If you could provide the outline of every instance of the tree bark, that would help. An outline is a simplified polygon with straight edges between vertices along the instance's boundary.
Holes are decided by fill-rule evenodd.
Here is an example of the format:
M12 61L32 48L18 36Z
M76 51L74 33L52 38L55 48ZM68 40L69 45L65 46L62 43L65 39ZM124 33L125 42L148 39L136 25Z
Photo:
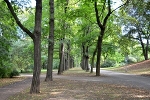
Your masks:
M90 47L86 46L86 50L85 57L85 66L87 73L89 70L89 61L88 48Z
M35 23L34 32L35 38L33 39L34 45L34 66L33 75L32 82L31 86L30 93L40 93L40 81L41 65L41 27L42 11L42 0L36 0L36 6L35 19Z
M33 75L32 82L31 86L30 93L39 93L40 91L40 80L41 64L41 25L42 9L42 0L36 0L36 5L35 20L35 25L33 34L24 26L23 26L19 20L19 19L14 11L14 10L10 2L8 1L10 0L4 0L6 3L11 13L19 27L25 32L33 39L34 47L34 66Z
M49 24L50 31L49 34L48 49L48 61L47 72L45 81L48 81L46 82L54 80L53 79L52 75L53 63L53 57L54 43L54 0L49 0L49 5L50 7L49 12L50 10Z
M40 93L40 79L41 65L41 45L40 36L36 36L38 37L34 39L34 66L33 75L31 87L30 91L31 95L33 93Z
M93 73L94 63L95 56L97 51L97 45L93 53L91 64L91 71L89 72Z
M98 38L97 45L97 55L96 68L96 76L100 76L100 66L101 56L102 46L102 42L103 36L99 36Z
M63 73L64 61L64 45L61 39L59 54L59 58L60 60L59 64L58 75L62 74Z
M145 53L145 60L148 60L148 55L149 43L149 39L147 39L147 41L145 49L146 50Z

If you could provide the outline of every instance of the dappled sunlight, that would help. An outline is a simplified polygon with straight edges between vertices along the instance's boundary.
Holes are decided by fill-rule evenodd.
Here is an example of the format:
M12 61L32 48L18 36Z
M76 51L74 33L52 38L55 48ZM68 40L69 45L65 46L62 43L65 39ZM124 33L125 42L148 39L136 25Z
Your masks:
M58 95L62 93L63 92L51 92L50 95Z
M150 95L131 95L135 98L140 98L138 99L146 98L148 98L146 99L150 98Z

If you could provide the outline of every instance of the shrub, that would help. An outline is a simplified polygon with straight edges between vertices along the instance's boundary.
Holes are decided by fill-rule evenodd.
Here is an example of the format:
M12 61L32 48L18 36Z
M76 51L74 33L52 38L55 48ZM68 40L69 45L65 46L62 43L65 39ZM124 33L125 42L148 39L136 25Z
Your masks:
M19 70L18 72L15 68L10 74L10 78L12 78L14 76L19 76L20 75Z
M11 69L10 68L5 66L6 67L0 67L0 78L10 77L9 76L10 72L11 74Z
M114 67L115 65L115 61L111 60L106 60L103 64L102 62L101 68Z
M133 57L129 57L127 58L126 59L126 63L129 64L137 62L137 59Z

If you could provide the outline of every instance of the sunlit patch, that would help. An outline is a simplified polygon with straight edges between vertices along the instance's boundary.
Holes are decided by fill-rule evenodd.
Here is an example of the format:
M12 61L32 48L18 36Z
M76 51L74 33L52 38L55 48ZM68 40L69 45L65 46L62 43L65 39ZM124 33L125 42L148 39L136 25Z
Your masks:
M142 94L144 95L133 95L133 97L140 98L150 98L150 95L146 95Z
M61 92L52 92L49 94L54 95L61 94Z

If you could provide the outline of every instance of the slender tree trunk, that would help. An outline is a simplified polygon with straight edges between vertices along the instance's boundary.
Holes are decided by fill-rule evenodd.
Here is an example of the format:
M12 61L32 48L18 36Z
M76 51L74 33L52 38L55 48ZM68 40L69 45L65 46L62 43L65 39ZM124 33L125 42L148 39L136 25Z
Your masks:
M83 43L82 46L82 53L81 64L81 68L84 70L86 70L85 63L86 62L85 59L86 61L85 52L85 47Z
M88 50L88 46L86 46L86 50L85 57L85 65L86 71L89 71L89 59Z
M148 54L149 44L149 40L147 39L146 47L145 50L146 50L145 53L145 60L148 60Z
M64 52L65 48L64 50L65 47L63 41L64 43L65 37L65 32L64 30L64 34L62 34L62 38L60 42L61 42L60 45L60 49L59 53L60 51L59 56L60 60L59 64L58 75L62 74L65 69L66 64L65 61L65 50ZM65 15L67 11L67 8L69 0L66 0L66 1L65 5L64 10ZM67 29L66 21L64 19L63 28L65 30Z
M60 61L59 64L58 75L62 74L63 70L64 65L63 67L64 63L64 45L61 41L60 45L59 56Z
M100 64L101 58L102 44L102 36L100 36L99 35L98 39L97 43L98 41L97 46L97 56L96 69L96 76L100 76Z
M54 0L50 0L49 3L50 7L49 11L50 11L49 26L50 30L49 34L48 49L48 61L47 72L45 81L52 81L53 79L52 75L53 63L53 57L54 43Z
M70 39L67 44L67 51L68 49L67 56L67 69L71 68L70 67L70 51L71 53L70 46Z
M95 56L97 51L97 45L93 53L91 65L91 73L93 73L94 63Z

